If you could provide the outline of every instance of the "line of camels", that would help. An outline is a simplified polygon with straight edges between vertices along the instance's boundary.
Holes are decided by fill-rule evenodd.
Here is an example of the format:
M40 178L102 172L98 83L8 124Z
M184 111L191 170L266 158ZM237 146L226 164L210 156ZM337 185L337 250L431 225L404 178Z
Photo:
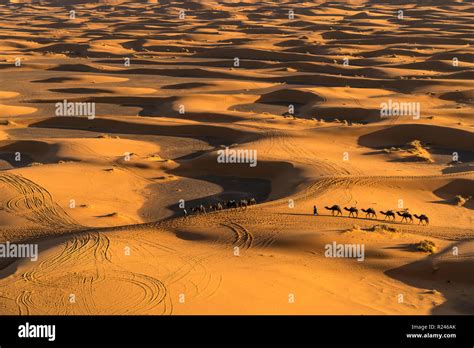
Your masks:
M221 202L209 205L209 209L207 210L205 206L201 204L191 209L192 212L198 214L204 214L208 211L218 211L226 209L237 208L245 209L249 206L258 204L255 198L251 198L249 199L243 199L239 201L233 200ZM401 222L413 223L413 217L419 220L419 224L425 225L429 225L429 218L424 214L419 215L408 212L408 208L402 211L396 211L390 210L384 211L380 211L381 214L385 216L384 220L395 221L396 219L396 215L402 217ZM334 205L330 207L325 206L325 209L330 210L333 216L343 216L342 211L339 205ZM373 208L361 209L361 211L367 215L364 217L377 219L377 213ZM358 218L359 209L355 207L349 207L351 208L344 207L345 210L349 212L349 217Z
M429 225L429 218L424 214L419 215L415 214L412 214L406 209L402 211L396 211L390 210L384 211L380 211L381 214L385 216L384 220L395 221L397 215L402 217L401 222L413 223L413 217L419 220L419 224ZM339 205L334 205L330 207L326 206L325 205L325 209L330 210L333 216L343 216L342 211ZM373 218L377 219L376 211L372 207L367 209L361 209L361 211L365 213L367 218ZM355 207L349 207L351 208L344 207L344 210L349 211L349 217L358 218L359 209Z
M255 205L258 203L254 197L249 199L241 199L240 201L232 200L210 204L207 211L205 206L201 204L198 206L192 208L191 211L198 214L204 214L208 211L218 211L226 209L237 208L245 209L249 206Z

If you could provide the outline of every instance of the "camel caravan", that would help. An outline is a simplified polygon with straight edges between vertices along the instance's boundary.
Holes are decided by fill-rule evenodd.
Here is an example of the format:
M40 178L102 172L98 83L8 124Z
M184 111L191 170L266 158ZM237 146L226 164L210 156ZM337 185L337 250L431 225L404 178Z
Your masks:
M218 202L214 204L210 204L207 209L204 205L201 204L197 206L192 208L191 212L198 214L206 214L207 212L218 211L235 208L245 209L250 206L256 205L258 203L254 197L249 199L242 199L238 201L232 200L222 202Z
M384 220L392 221L396 221L396 215L401 216L401 222L413 223L413 217L419 220L419 224L425 225L429 225L429 218L424 214L419 215L415 214L412 214L406 209L402 211L396 211L390 210L384 211L380 211L380 214L385 215ZM332 216L343 216L342 210L339 205L334 205L330 207L326 206L325 205L325 209L331 211ZM361 209L362 212L365 213L365 218L370 219L377 219L377 215L376 211L372 207L367 209ZM355 207L344 207L344 210L349 212L348 217L358 218L359 209Z
M214 203L209 205L207 209L203 204L193 207L191 211L196 214L205 214L208 212L219 211L227 209L246 209L250 206L258 204L255 198L249 198L251 199L232 200ZM386 217L382 220L395 221L397 215L401 217L401 222L413 223L413 217L419 220L419 224L424 225L429 225L429 218L424 214L419 215L410 213L407 209L400 211L388 210L379 212ZM378 219L377 213L374 208L369 207L369 208L360 210L365 214L365 219ZM342 210L339 205L332 205L331 207L325 206L325 209L331 211L332 216L343 216ZM348 212L348 217L357 218L359 217L359 209L353 206L351 207L344 207L343 209ZM319 215L316 206L313 206L313 215ZM184 216L188 216L186 210L184 210Z

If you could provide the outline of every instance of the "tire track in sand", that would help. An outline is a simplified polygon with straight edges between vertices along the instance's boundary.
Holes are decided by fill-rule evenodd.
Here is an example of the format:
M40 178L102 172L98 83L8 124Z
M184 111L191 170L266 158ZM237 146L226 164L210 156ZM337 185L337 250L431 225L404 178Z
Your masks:
M158 309L158 314L172 314L172 304L169 298L167 289L162 281L147 275L120 269L107 269L105 263L111 263L111 257L109 249L110 241L108 237L100 233L84 233L65 243L64 247L58 252L44 260L37 266L22 275L23 280L27 282L26 286L41 287L45 291L57 289L56 280L62 278L64 269L76 269L74 273L77 281L72 284L70 289L62 289L69 293L74 293L80 302L86 314L102 314L110 308L108 303L109 297L104 301L98 302L94 296L97 291L101 291L100 285L111 281L130 285L139 291L130 290L131 297L113 299L115 305L114 314L145 314ZM16 301L21 314L31 314L34 303L33 293L28 291L21 294ZM35 306L41 310L40 305Z
M132 299L128 297L123 302L114 302L115 306L114 312L117 314L139 314L150 313L161 306L159 314L166 315L172 314L173 310L173 306L169 296L167 288L163 282L153 277L143 274L125 271L114 271L114 273L106 278L115 281L128 283L140 289L141 294ZM117 304L121 305L117 309ZM131 294L134 292L128 292Z
M54 201L50 192L32 181L16 174L6 173L0 173L0 182L5 184L14 189L19 195L7 201L4 205L5 210L14 214L25 218L30 221L52 228L80 228L81 226L71 217Z
M234 240L232 244L237 247L245 249L249 249L252 245L254 238L252 234L243 226L235 222L232 222L228 223L222 223L221 225L226 227L230 229L234 234Z
M66 269L72 269L79 264L86 271L77 282L76 286L72 285L69 292L75 293L77 297L81 299L87 314L99 313L98 308L93 299L93 288L99 282L105 280L103 269L104 267L103 262L111 262L111 257L109 249L110 243L109 238L98 232L96 233L85 233L78 235L73 235L72 239L65 242L63 248L52 256L48 257L32 268L21 275L22 279L29 285L38 286L45 289L52 289L59 288L54 284L55 274L62 278L61 270ZM25 308L29 306L34 302L30 297L30 304L24 303Z
M23 291L16 299L16 304L18 305L19 311L19 315L29 315L30 313L30 308L32 304L31 297L31 292L27 291Z
M310 165L315 166L328 175L347 175L351 173L348 170L333 162L328 160L318 160L316 154L310 150L296 144L291 140L291 136L281 131L268 129L264 133L268 142L268 144L264 151L266 157L280 161L285 160L284 158L276 158L271 155L273 149L277 147L288 155L288 161L304 165Z

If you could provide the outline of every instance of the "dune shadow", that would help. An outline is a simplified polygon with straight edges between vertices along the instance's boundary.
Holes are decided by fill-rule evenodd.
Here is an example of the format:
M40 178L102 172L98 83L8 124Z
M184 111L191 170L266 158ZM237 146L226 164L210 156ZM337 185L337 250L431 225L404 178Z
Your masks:
M92 122L86 118L74 117L55 117L40 121L30 125L29 127L83 130L92 131L100 133L115 134L157 135L190 138L207 142L210 146L230 145L236 143L244 143L256 140L261 136L256 133L252 133L248 131L243 131L222 126L206 125L178 125L174 126L134 123L110 119L101 119L97 118Z
M469 153L473 152L474 146L474 133L468 131L441 126L413 124L402 124L380 129L376 131L363 135L358 138L358 144L370 148L378 150L389 147L397 147L405 145L414 140L419 140L426 144L431 144L433 147L441 149L452 149L456 152L463 151ZM454 146L451 139L456 139L456 143Z
M38 249L38 255L45 251L54 247L68 240L75 231L70 231L63 235L51 238L49 237L33 238L26 240L16 241L15 244L22 244L37 245ZM31 262L39 265L39 258L37 261L33 261L27 258L3 258L0 263L0 279L4 279L14 274L18 269L22 265L27 262Z
M456 206L457 203L456 196L460 195L464 197L474 197L474 180L466 179L456 179L443 186L432 192L436 195L444 200L438 201L434 203L451 205ZM474 209L474 199L469 199L463 206L463 208Z
M111 213L100 215L94 217L98 218L102 218L115 217L119 215L115 212Z
M60 144L50 144L46 142L31 140L19 140L17 141L8 141L5 145L0 147L0 159L5 161L15 168L20 168L30 166L36 164L56 164L61 161L74 161L74 158L67 157L58 155L60 148Z
M60 88L56 89L49 89L49 91L54 92L60 93L75 94L89 94L104 93L108 93L112 94L115 93L109 90L105 89L93 88Z
M203 241L210 240L214 239L206 235L201 233L196 232L192 232L184 230L174 230L174 232L177 238L188 241Z
M69 97L68 102L104 104L110 104L125 107L134 107L141 108L137 115L144 117L169 118L175 118L203 122L230 123L245 120L245 118L240 116L231 114L207 111L191 111L181 112L174 109L174 103L178 100L177 97L154 97L132 96L95 96L93 97L86 97L71 99ZM52 91L63 93L88 94L103 93L115 94L107 89L85 88L62 88L60 89L49 89ZM42 99L40 100L31 100L30 103L53 104L57 103L57 100Z
M184 176L190 179L199 180L214 184L221 187L221 192L211 195L195 198L186 199L185 204L188 214L192 214L191 209L194 207L201 205L205 206L208 213L210 212L209 207L210 204L232 200L237 200L255 198L260 203L266 201L271 191L271 183L269 180L254 178L246 178L231 176L205 175L201 175L195 176L190 173ZM172 211L175 216L183 216L183 210L178 203L167 205L166 208ZM147 209L147 207L142 207L142 209ZM242 210L239 208L231 208L236 209ZM185 174L179 174L182 176Z
M417 246L416 244L410 243L402 243L404 244L399 244L395 246L392 246L383 248L383 249L394 250L398 250L410 252L416 252L418 251Z
M456 165L455 165L448 167L442 169L442 173L445 174L464 173L469 172L473 172L474 170L474 164L470 163L466 163L468 164Z
M432 254L420 260L383 272L391 278L416 288L430 290L424 293L433 293L433 290L442 293L446 300L444 303L436 306L432 309L432 314L474 314L474 301L473 297L468 295L470 289L474 286L474 260L471 258L460 258L459 260L454 257L439 259L437 254ZM451 246L439 253L439 254L450 253Z

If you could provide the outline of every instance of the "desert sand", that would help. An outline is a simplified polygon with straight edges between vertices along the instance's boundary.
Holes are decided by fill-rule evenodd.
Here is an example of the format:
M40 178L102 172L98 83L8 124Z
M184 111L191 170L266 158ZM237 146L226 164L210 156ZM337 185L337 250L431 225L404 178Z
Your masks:
M354 314L474 314L474 197L474 85L474 5L469 0L409 1L395 5L388 1L145 1L1 1L0 6L0 242L39 244L38 261L22 258L0 258L0 314ZM364 260L325 257L325 247L334 243L364 245ZM231 150L253 150L258 154L258 164L217 162L219 151L227 147ZM57 115L56 103L95 103L95 117ZM404 211L429 216L429 225L385 219L380 211ZM416 103L418 114L381 116L384 103ZM223 201L253 198L257 205L209 212L208 206ZM343 216L333 216L324 206L340 205ZM431 252L417 248L426 239L436 246ZM359 218L350 217L344 207L358 207ZM374 208L378 218L368 218L360 209ZM192 213L192 208L203 204L207 214ZM183 216L182 199L189 216ZM320 215L312 215L314 204Z

